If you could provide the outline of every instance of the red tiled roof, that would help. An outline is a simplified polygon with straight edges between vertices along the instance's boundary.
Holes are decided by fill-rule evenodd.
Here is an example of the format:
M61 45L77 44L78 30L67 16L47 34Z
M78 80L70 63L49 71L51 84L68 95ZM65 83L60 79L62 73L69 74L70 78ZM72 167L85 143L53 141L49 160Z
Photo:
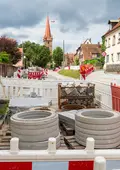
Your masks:
M23 48L18 48L19 51L22 55L23 51Z
M84 60L88 60L91 59L91 55L94 54L101 54L101 46L97 44L82 44L81 47L81 51L83 52Z
M111 33L115 30L119 28L120 28L120 20L112 29L107 31L103 36L109 35Z

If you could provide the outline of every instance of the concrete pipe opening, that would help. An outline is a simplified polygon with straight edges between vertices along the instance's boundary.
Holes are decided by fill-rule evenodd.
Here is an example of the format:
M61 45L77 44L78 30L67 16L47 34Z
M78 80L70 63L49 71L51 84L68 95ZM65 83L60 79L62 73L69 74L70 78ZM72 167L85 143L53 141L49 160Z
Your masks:
M108 111L104 111L100 110L99 111L95 110L91 111L88 110L81 113L81 115L85 117L92 118L99 118L97 119L101 118L106 119L104 118L109 118L113 116L114 116L114 114Z
M30 120L36 119L45 118L51 116L52 113L50 112L44 111L46 112L42 111L40 112L38 111L30 111L26 113L27 112L25 112L18 115L18 118L23 119L30 119L28 120L32 119Z
M120 115L116 112L112 111L108 111L101 109L89 109L91 110L83 109L85 110L81 110L79 113L79 110L75 116L76 121L77 121L89 124L106 124L104 125L109 124L120 122Z

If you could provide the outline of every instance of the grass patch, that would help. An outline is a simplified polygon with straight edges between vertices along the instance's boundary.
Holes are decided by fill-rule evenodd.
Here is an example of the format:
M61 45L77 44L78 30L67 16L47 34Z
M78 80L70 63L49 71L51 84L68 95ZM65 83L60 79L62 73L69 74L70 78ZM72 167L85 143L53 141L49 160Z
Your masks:
M0 104L0 114L5 114L8 108L9 104L9 102L7 101L2 101Z
M78 70L66 70L62 69L64 70L60 70L58 73L65 76L70 77L77 79L81 78L80 77L80 71Z

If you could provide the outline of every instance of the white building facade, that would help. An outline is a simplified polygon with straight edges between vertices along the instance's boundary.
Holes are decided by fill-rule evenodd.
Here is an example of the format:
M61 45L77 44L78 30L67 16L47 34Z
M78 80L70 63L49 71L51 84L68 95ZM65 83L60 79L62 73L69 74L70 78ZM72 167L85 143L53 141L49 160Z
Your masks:
M114 65L118 64L116 65L120 64L120 20L116 20L116 26L114 22L111 21L108 23L110 23L112 27L111 30L108 31L105 35L106 49L106 53L105 62L104 69L106 69L107 65ZM113 24L113 22L114 23L114 27Z

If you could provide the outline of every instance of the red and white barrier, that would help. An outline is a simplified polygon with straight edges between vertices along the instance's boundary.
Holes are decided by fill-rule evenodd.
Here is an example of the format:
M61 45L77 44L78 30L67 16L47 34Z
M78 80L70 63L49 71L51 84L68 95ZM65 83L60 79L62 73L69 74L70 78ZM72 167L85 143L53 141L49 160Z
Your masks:
M22 74L22 70L19 68L17 71L17 77L20 78L21 78Z
M86 77L94 71L94 69L93 65L88 64L90 65L87 64L85 65L80 65L80 74L85 81Z
M54 138L50 138L48 142L48 150L38 150L34 151L26 150L19 150L18 145L19 147L19 139L17 138L12 138L10 144L10 149L9 151L5 150L4 151L0 151L0 170L52 170L102 170L107 170L120 169L120 149L94 150L93 145L94 147L94 139L90 138L87 139L87 143L86 148L85 150L56 150L56 141Z
M48 76L48 69L44 69L44 75L47 76Z
M43 69L42 71L36 72L28 72L28 79L41 79L44 74L44 73Z
M111 87L112 97L112 109L116 111L120 112L120 86L115 83L111 83Z

